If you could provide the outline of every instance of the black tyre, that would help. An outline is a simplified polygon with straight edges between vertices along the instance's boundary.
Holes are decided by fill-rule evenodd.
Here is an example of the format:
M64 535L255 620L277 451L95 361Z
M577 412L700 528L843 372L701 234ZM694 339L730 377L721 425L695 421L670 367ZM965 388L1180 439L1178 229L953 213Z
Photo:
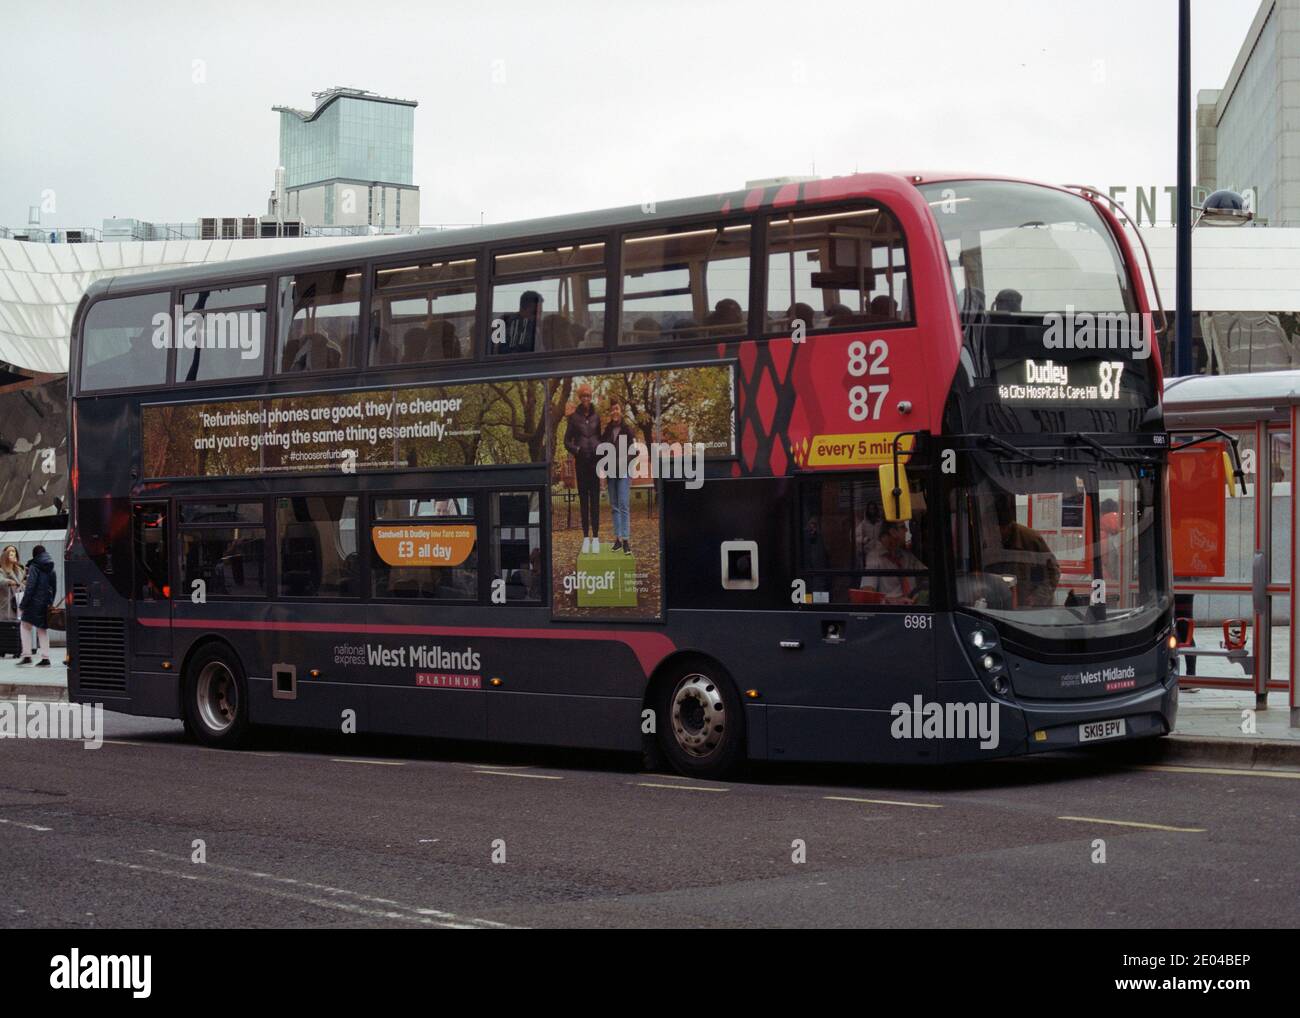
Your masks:
M246 736L249 728L247 684L243 669L237 657L222 645L213 643L204 646L196 653L187 666L183 689L183 706L187 731L201 744L220 748L236 748Z
M745 728L742 702L733 684L720 665L709 661L693 661L664 676L658 685L655 705L657 743L671 766L681 774L704 778L717 778L732 772L744 758Z

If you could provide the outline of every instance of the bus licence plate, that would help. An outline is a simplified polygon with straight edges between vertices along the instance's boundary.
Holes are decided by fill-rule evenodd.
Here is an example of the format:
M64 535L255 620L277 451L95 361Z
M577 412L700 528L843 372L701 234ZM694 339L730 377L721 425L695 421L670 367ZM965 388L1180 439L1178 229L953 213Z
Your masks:
M1080 743L1101 740L1124 736L1126 732L1125 719L1115 719L1084 724L1079 726L1079 739Z

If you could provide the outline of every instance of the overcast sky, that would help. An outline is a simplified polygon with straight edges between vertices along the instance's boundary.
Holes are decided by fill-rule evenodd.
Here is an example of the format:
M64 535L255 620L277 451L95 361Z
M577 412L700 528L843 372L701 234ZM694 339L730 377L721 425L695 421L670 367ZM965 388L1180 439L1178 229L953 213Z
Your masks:
M1063 183L1162 185L1175 183L1176 0L877 2L873 0L574 2L245 2L0 0L6 50L0 66L0 225L22 225L48 189L57 209L41 219L45 226L96 226L112 215L162 222L265 212L278 150L278 104L311 108L311 92L339 84L415 100L415 183L422 188L422 223L492 222L737 189L748 179L787 174L930 168L983 170ZM1193 0L1193 89L1222 87L1258 5L1257 0Z

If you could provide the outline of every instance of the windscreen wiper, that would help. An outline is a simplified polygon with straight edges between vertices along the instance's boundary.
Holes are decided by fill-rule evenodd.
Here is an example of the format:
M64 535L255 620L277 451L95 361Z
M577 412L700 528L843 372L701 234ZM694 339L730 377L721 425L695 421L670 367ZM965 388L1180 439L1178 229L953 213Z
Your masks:
M1004 452L1009 453L1019 461L1042 465L1052 465L1061 461L1059 456L1044 458L1033 455L1029 450L1019 447L992 434L974 436L981 444L994 446Z
M1127 455L1120 455L1086 433L1076 431L1067 434L1067 439L1080 445L1094 454L1099 461L1103 461L1133 464L1149 465L1158 462L1157 458L1147 454Z

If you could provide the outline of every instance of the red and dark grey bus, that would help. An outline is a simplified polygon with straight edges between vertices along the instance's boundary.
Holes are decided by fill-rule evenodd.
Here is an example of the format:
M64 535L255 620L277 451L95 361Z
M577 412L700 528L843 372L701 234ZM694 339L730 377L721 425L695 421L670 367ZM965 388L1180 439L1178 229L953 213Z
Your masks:
M91 286L75 315L69 376L73 503L67 552L70 698L131 714L182 719L196 740L232 747L256 724L663 753L680 772L711 776L748 760L952 762L1162 735L1172 730L1177 702L1160 372L1143 277L1120 223L1093 194L1005 179L866 174L623 209L367 242L104 280Z

